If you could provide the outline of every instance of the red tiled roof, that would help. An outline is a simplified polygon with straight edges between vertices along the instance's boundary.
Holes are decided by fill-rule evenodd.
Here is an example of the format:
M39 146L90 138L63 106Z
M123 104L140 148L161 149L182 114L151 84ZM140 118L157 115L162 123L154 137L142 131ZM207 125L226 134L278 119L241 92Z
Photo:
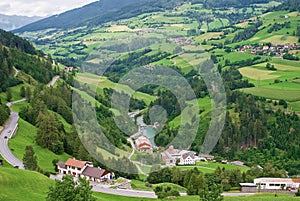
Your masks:
M74 167L82 169L80 168L83 168L86 164L87 162L74 159L69 158L65 164L65 165Z
M292 177L292 181L295 183L300 183L300 179L293 179Z
M138 145L139 147L146 146L150 146L151 148L151 144L150 144L146 142L142 142L142 143Z

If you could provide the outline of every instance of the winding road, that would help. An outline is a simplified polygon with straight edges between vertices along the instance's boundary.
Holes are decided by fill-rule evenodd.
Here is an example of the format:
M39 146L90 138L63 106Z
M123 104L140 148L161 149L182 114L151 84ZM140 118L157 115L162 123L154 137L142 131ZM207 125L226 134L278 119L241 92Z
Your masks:
M15 156L9 148L8 144L8 140L12 138L16 133L18 128L18 123L19 115L11 109L11 106L18 103L26 101L26 98L23 98L23 99L11 102L9 102L6 104L10 109L10 116L6 123L5 124L3 129L0 134L0 155L10 164L14 167L21 169L24 169L24 165L22 161ZM47 86L49 87L53 86L60 77L59 76L55 76ZM16 69L15 68L16 72L14 76L15 78L19 73L20 72Z
M9 119L4 126L4 127L0 135L0 153L3 158L11 165L20 169L24 169L24 166L22 161L15 156L13 154L9 148L8 144L8 140L13 137L16 133L17 132L19 115L11 109L10 117ZM26 99L22 99L17 101L7 103L7 106L10 107L14 104L26 101Z

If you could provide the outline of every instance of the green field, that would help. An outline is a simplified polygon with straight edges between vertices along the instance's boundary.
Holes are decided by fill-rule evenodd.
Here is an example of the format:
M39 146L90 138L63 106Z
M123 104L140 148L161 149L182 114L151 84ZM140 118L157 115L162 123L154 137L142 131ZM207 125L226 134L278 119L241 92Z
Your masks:
M55 183L45 176L35 172L22 170L6 167L0 167L0 200L7 201L38 201L45 200L49 187ZM300 197L295 197L292 195L286 195L278 194L278 197L275 197L274 194L256 194L258 195L243 197L225 197L224 200L227 201L262 201L260 200L269 201L281 201L300 200ZM127 197L115 195L112 195L94 192L93 194L97 199L97 201L154 201L159 199L141 198ZM176 200L181 201L199 201L199 196L186 196L177 198ZM185 190L180 187L178 190Z
M197 165L195 166L176 166L179 168L185 170L194 169L192 168L197 167L202 173L206 174L210 173L214 173L216 168L218 167L227 169L228 170L239 169L243 172L244 172L250 169L248 167L234 166L236 165L226 164L217 163L205 162L199 162L195 164Z
M45 176L36 172L26 171L12 168L0 167L0 200L7 201L38 201L45 200L49 187L55 182Z
M35 127L29 123L21 119L19 119L19 127L16 136L10 140L9 141L9 146L13 153L20 159L22 159L25 152L25 148L28 144L29 145L33 146L33 148L36 154L38 160L38 164L43 170L51 172L54 172L54 167L52 163L53 158L54 159L58 159L61 161L65 161L69 158L71 157L71 156L67 154L57 155L47 149L42 148L39 146L35 144L35 138L37 131Z
M255 87L253 88L241 89L246 93L252 94L254 95L264 97L271 99L275 99L278 100L283 99L292 102L299 101L300 99L300 90L289 90L279 89L265 88L259 87Z
M279 100L282 99L288 101L288 106L294 111L300 112L300 84L298 81L299 72L300 68L299 62L295 62L281 59L277 58L271 58L273 59L269 62L272 66L273 64L277 70L275 71L271 71L266 69L266 63L257 64L249 67L244 67L239 69L240 73L247 79L257 87L242 89L245 93L247 93L275 100Z
M189 121L190 119L189 114L190 113L186 112L188 108L185 108L180 115L176 117L171 121L168 123L173 127L177 127L181 125L183 125L187 123L191 123ZM210 112L212 106L210 105L212 104L211 101L210 97L207 96L203 98L199 98L198 101L199 108L197 108L199 112L199 110L203 110L205 112L201 113L200 118L205 116L206 115Z
M82 83L87 83L90 88L95 91L100 89L109 88L115 89L116 88L119 90L117 91L122 91L128 94L132 94L133 92L133 97L137 99L145 101L146 104L150 104L150 102L155 100L156 98L150 95L140 92L135 92L129 87L125 85L115 83L109 80L108 78L95 75L87 73L83 73L78 75L78 81Z

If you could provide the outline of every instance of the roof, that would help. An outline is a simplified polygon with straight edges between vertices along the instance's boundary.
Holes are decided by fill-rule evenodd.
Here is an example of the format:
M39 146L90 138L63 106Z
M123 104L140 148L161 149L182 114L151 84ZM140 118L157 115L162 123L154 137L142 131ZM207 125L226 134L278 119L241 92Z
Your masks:
M199 157L203 157L209 159L214 159L214 156L213 155L205 154L200 154Z
M182 157L184 160L190 156L192 159L195 159L195 155L192 153L186 153L182 155Z
M257 185L253 183L240 183L240 186L243 187L257 187Z
M284 178L258 178L253 180L256 182L287 182L300 183L300 179Z
M91 167L86 167L82 174L82 175L92 177L98 179L102 179L100 178L106 175L110 173L109 172L103 169Z
M140 136L137 140L136 138L136 145L139 147L145 146L149 146L152 147L151 143L148 138L144 136Z
M65 164L65 165L74 167L82 169L80 168L83 168L86 164L87 162L74 159L69 158Z
M55 164L57 165L57 166L64 169L66 168L66 166L64 162L59 162Z
M143 142L137 146L141 147L145 146L152 147L150 146L152 145L147 142Z
M175 147L171 145L166 151L170 154L172 155L177 154L179 154L179 150L174 148Z
M164 152L162 152L161 155L163 161L169 160L173 159L171 155L166 151Z

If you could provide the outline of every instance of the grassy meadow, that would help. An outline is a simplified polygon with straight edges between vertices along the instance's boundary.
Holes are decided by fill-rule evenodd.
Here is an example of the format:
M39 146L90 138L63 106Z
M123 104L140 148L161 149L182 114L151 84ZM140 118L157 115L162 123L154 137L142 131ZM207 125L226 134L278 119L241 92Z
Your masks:
M16 135L10 140L9 141L9 146L12 151L14 155L20 159L22 159L25 152L25 147L29 145L31 145L33 148L36 154L38 162L38 164L43 170L51 172L55 172L54 169L52 162L53 159L58 159L61 161L65 161L69 158L71 157L71 156L67 154L57 155L47 149L42 148L39 146L35 144L35 138L37 133L37 129L34 126L27 122L22 119L19 119L19 127Z

